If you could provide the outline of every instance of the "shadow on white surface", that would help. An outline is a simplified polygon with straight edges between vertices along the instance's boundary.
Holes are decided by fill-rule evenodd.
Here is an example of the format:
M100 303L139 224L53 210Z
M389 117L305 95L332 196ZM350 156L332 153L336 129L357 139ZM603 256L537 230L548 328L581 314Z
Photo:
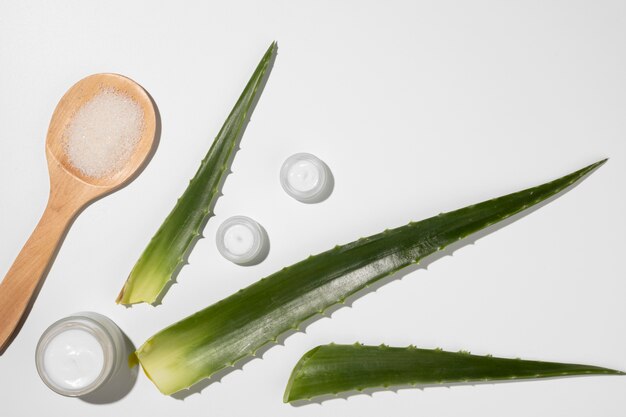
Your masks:
M245 364L257 358L262 358L263 354L276 345L284 345L285 340L290 336L299 332L306 333L306 328L311 324L322 318L329 317L336 311L344 307L351 307L356 300L375 291L390 282L399 280L416 271L422 269L427 270L430 264L447 256L452 256L454 252L468 245L472 245L478 240L511 224L536 211L577 187L585 181L587 177L596 171L593 170L574 184L557 194L525 210L456 242L448 246L443 250L426 257L420 263L412 265L382 279L348 297L343 304L338 304L327 309L323 315L319 314L303 322L298 330L291 330L279 336L277 342L268 344L257 350L255 356L244 358L231 367L226 368L199 382L188 389L180 391L170 396L176 399L182 400L194 394L200 393L203 389L216 382L220 382L223 377L236 370L241 370ZM366 393L365 390L357 393ZM478 383L472 383L468 385L475 385Z
M131 368L124 362L118 372L104 385L95 391L79 398L83 401L93 404L107 404L116 402L122 399L128 395L134 386L136 382L138 374L138 366ZM135 347L128 337L123 333L125 344L125 350L124 357L126 358L130 353L135 351Z

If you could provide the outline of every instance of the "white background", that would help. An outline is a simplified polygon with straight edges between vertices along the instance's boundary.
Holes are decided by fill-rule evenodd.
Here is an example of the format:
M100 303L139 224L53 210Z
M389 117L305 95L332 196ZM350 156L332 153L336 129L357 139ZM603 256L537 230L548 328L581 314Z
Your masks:
M626 231L624 187L626 176L626 3L622 1L275 1L167 2L145 1L0 1L0 277L7 271L41 215L49 192L44 144L48 121L58 100L73 83L94 72L117 72L137 80L155 97L164 123L159 148L144 172L129 186L90 206L74 223L28 319L16 340L0 359L0 416L309 416L330 415L353 416L447 416L470 415L493 416L624 416L626 377L592 377L375 393L298 407L281 403L289 372L302 354L317 345L334 341L462 349L499 356L586 363L626 370L624 235ZM58 396L44 386L34 369L34 349L41 332L54 321L76 311L93 310L113 318L137 346L163 327L246 286L276 270L336 244L553 179L604 157L611 160L569 193L528 216L400 280L396 280L314 324L222 380L183 400L161 395L143 373L125 398L104 405ZM161 306L140 305L127 309L113 302L138 256L186 186L267 46L275 39L280 44L275 66L243 139L221 197L200 241ZM288 197L279 186L278 171L284 158L301 151L314 153L329 164L337 181L333 195L320 205L304 205ZM253 217L267 229L272 243L268 259L255 267L237 267L219 256L213 239L219 223L236 213Z

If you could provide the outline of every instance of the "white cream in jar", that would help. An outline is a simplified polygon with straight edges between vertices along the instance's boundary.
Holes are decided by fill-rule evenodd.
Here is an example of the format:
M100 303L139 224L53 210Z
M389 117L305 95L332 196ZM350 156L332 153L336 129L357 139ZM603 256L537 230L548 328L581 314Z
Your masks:
M281 168L280 175L280 181L283 188L290 196L299 201L306 203L316 203L322 201L328 197L332 191L333 185L333 179L331 171L325 163L315 156L307 153L297 153L286 159Z
M49 342L44 351L43 365L46 373L54 384L68 390L74 390L86 387L93 383L101 373L104 365L104 350L98 339L90 333L82 329L70 329L55 335Z
M269 247L269 243L267 235L265 231L259 223L248 217L242 216L233 216L226 220L219 226L216 237L216 244L219 251L224 257L234 263L242 265L251 265L260 262L267 254Z
M126 355L124 337L120 329L108 318L99 314L91 312L84 312L75 314L60 320L51 325L42 335L36 349L36 364L37 370L44 383L51 389L60 394L68 396L82 396L92 392L107 382L118 371L125 360Z

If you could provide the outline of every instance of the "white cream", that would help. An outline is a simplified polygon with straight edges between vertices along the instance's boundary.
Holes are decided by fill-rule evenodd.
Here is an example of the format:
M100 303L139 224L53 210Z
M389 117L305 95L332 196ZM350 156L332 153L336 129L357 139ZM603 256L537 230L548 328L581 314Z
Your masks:
M92 312L81 312L58 320L45 330L40 339L36 349L35 359L37 371L45 384L54 391L64 396L83 396L89 394L108 382L127 361L128 354L126 350L124 336L120 329L108 317Z
M71 329L59 333L47 343L44 353L44 368L51 381L56 385L65 389L76 390L86 387L93 383L102 371L104 363L104 352L102 346L94 335L84 330L76 329Z
M299 153L291 156L283 163L280 173L280 179L283 189L292 197L299 201L306 203L314 203L322 201L328 197L332 191L333 184L331 172L327 165L322 161L313 155L306 153Z
M250 252L254 245L255 241L254 233L253 232L248 225L240 224L235 224L226 230L224 237L224 246L232 255L240 256Z
M301 192L309 192L317 187L320 181L320 171L317 166L313 164L310 160L301 159L289 166L287 172L287 181L292 188Z
M254 220L244 216L233 216L222 223L218 229L216 237L216 244L219 251L224 257L232 262L239 264L252 264L260 262L268 252L268 238L263 228Z

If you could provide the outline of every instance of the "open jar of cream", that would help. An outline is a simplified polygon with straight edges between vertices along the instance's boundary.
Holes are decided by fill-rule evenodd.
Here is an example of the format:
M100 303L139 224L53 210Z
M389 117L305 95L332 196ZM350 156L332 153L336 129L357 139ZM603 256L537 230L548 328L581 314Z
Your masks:
M260 262L266 257L269 249L269 240L267 234L261 225L251 218L244 216L233 216L224 221L218 228L216 236L216 244L219 251L224 257L234 263L241 265L252 265Z
M126 359L125 340L122 332L111 320L104 316L93 312L81 312L61 319L51 325L42 335L37 346L35 358L37 371L45 384L54 391L62 395L76 397L85 395L94 391L106 383L120 368Z
M280 171L280 181L282 186L286 193L295 199L304 203L317 203L326 199L332 191L333 185L333 176L328 166L322 161L314 155L306 153L298 153L291 156L284 161Z

